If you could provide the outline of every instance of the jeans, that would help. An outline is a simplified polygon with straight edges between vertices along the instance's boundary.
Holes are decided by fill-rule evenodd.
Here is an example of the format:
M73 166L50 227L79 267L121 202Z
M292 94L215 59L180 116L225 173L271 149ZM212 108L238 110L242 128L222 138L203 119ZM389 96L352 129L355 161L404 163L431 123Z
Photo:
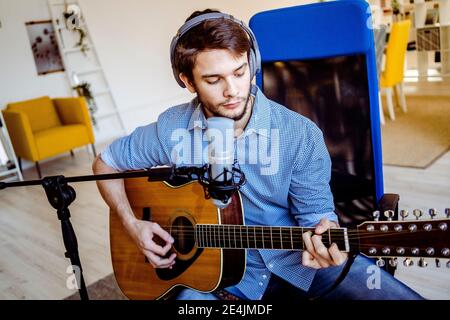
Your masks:
M272 300L295 301L320 297L325 300L336 300L340 299L353 300L422 300L424 298L407 286L382 269L376 266L372 260L362 255L358 255L352 265L345 279L332 291L323 296L320 296L324 293L331 287L342 270L345 264L318 270L308 291L304 291L293 286L288 283L274 274L272 274L268 287L262 299L263 300ZM216 296L211 293L204 293L189 289L183 289L177 297L177 300L219 300Z

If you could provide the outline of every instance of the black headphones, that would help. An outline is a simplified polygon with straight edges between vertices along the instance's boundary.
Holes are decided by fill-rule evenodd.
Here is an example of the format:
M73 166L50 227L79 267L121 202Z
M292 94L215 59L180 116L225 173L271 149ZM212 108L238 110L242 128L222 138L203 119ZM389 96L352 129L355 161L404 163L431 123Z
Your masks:
M251 80L261 69L261 58L260 53L256 39L252 31L240 20L236 19L232 16L228 14L220 13L208 13L196 17L188 21L183 25L179 29L176 35L172 40L170 47L170 55L172 68L175 79L181 87L185 88L184 84L179 77L179 71L175 67L174 61L175 49L178 43L179 39L191 29L206 20L219 19L227 19L236 23L242 27L246 32L249 36L251 42L251 46L249 54L249 67L251 76Z

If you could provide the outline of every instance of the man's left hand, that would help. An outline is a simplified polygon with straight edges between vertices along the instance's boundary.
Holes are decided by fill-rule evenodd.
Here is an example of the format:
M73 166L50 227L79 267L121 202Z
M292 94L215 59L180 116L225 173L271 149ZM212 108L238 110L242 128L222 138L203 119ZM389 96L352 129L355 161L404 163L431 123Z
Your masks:
M302 257L302 264L305 266L317 269L340 265L345 262L348 257L348 254L339 250L338 246L334 242L327 250L321 239L324 232L331 228L339 228L338 224L323 217L315 228L315 235L310 231L303 233L303 239L305 246Z

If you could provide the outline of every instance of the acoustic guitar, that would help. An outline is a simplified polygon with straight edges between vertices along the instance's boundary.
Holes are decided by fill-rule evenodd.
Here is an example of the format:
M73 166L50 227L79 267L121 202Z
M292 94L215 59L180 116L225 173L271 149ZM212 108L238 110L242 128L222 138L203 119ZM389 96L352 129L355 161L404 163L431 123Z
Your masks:
M124 228L115 212L110 212L110 234L112 262L115 276L119 286L125 295L131 299L162 299L170 297L186 287L205 292L209 292L238 283L244 275L246 263L246 249L304 250L302 234L315 228L308 228L285 226L250 226L244 224L244 213L239 192L234 195L231 204L224 209L217 209L210 200L205 200L203 187L197 182L191 182L176 186L162 181L149 182L145 177L137 179L125 179L125 189L135 216L140 219L156 222L169 232L175 240L171 250L177 253L176 262L172 269L154 268L139 249ZM398 257L405 257L404 265L411 265L414 257L420 259L419 264L423 266L426 262L425 258L434 258L438 264L441 258L450 258L449 219L442 219L392 221L393 211L385 212L390 220L364 222L355 229L339 228L331 229L322 236L322 240L326 246L336 243L342 252L359 252L369 257L379 257L378 263L384 264L382 257L391 259L389 263L394 266Z

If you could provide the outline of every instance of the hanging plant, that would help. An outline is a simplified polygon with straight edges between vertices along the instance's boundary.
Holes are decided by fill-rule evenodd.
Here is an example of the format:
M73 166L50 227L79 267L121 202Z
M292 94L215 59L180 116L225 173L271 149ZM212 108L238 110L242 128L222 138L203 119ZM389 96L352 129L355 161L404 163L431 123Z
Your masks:
M80 22L81 20L81 10L77 5L73 4L71 5L66 5L66 9L63 13L63 15L67 29L74 32L78 32L79 36L79 40L75 45L75 47L80 47L81 52L86 55L86 53L89 49L88 45L84 42L87 40L87 34L86 30L82 27Z
M79 40L76 44L75 46L79 46L82 53L83 52L86 56L86 53L89 49L88 45L84 43L85 38L86 40L87 35L86 31L84 29L80 28L76 28L75 30L79 33Z
M83 97L85 98L88 105L88 108L91 116L92 122L95 127L97 127L97 122L95 116L96 111L97 112L98 108L90 88L90 84L86 82L83 82L78 85L73 87L72 88L77 91L78 96Z
M398 16L400 13L400 5L398 1L396 0L392 0L391 4L392 12L394 16L395 20L395 21L393 22L398 21Z

